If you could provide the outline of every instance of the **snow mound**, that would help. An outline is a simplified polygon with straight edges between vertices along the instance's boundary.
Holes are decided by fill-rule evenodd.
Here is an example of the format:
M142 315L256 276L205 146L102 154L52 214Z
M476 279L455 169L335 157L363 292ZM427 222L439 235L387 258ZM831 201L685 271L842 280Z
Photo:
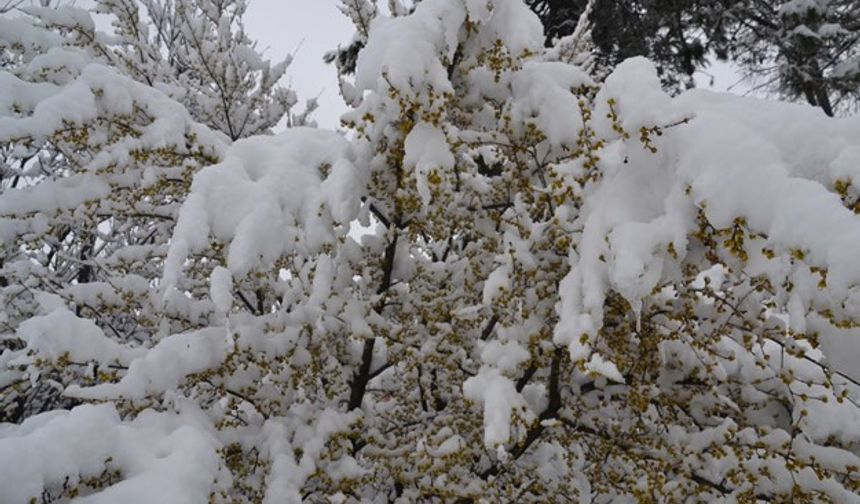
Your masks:
M361 171L352 165L351 144L337 133L311 128L293 128L273 137L260 136L237 141L229 149L220 163L207 167L195 176L190 195L180 214L165 268L165 283L172 286L187 255L204 249L210 235L229 243L226 266L235 277L241 277L260 261L270 263L283 254L298 252L312 253L335 238L333 226L341 224L345 231L356 215L360 205Z
M122 502L130 504L160 502L175 504L189 504L207 501L214 481L219 474L220 458L216 452L218 444L208 432L195 425L192 417L182 415L145 412L130 422L122 422L112 404L78 406L70 411L54 411L29 418L20 425L0 424L0 502L23 503L41 496L43 491L55 494L66 485L71 489L87 480L106 478L110 486L97 493L74 500L81 503L96 504ZM116 475L106 475L115 471Z

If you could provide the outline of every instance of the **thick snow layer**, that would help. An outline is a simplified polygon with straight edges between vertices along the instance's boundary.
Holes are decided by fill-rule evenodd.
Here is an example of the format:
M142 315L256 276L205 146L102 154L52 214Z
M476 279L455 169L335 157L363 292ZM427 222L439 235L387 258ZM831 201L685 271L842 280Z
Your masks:
M0 46L7 47L17 47L21 49L24 56L29 59L36 57L63 43L63 37L58 33L38 28L24 18L0 17Z
M225 358L228 346L228 336L224 327L214 327L192 332L173 335L163 339L143 356L132 361L126 374L117 384L102 384L85 388L74 385L67 388L66 395L85 399L119 398L140 399L152 394L159 394L177 387L186 376L218 366Z
M482 24L478 37L484 47L490 47L498 40L512 54L516 56L538 52L542 49L544 40L544 29L539 19L521 0L496 0L489 2L482 0L466 0L466 5L469 17L472 21L477 21Z
M500 374L498 370L491 367L483 367L478 375L468 379L462 387L466 398L483 405L484 429L484 442L488 448L495 449L511 440L511 429L512 415L516 412L525 412L526 421L534 420L535 416L529 409L525 400L516 389L512 380Z
M238 141L231 146L221 162L204 169L195 177L190 195L180 214L165 268L165 281L168 286L174 284L184 261L189 254L204 249L210 235L230 243L226 265L235 278L243 276L258 262L270 263L282 255L295 251L309 253L319 250L321 245L334 239L333 225L340 224L344 233L358 212L363 181L360 170L352 166L351 144L337 133L308 128L292 128L274 137L255 137Z
M90 63L82 68L74 80L62 85L23 81L5 71L0 72L0 83L6 92L0 104L0 142L18 138L32 138L38 142L62 128L65 122L82 126L105 114L130 114L136 105L148 111L155 121L143 128L142 135L135 141L136 147L163 147L184 138L190 121L188 112L178 103L169 99L161 92L121 75L115 70L97 63ZM219 144L221 139L203 127L195 126L194 131L204 143ZM10 104L14 104L30 115L24 117L10 114Z
M82 174L46 181L35 186L22 189L11 189L0 194L0 215L16 215L29 212L73 209L88 201L96 201L110 194L110 187L102 178L87 174Z
M272 468L267 479L267 488L264 500L266 504L284 503L297 504L302 502L302 486L318 467L319 461L327 440L332 435L345 430L356 420L355 413L345 413L332 409L323 409L316 418L308 418L309 409L302 405L295 405L291 422L287 419L275 419L267 421L263 426L262 433L268 455L272 461ZM353 465L353 469L357 469L353 457L345 457Z
M860 283L860 265L855 254L860 248L860 221L830 188L838 179L855 180L860 142L860 117L833 120L812 107L770 102L696 90L673 99L661 91L656 73L649 61L637 57L620 65L607 79L596 99L595 130L612 140L603 151L601 166L604 179L596 193L590 196L579 219L584 229L578 251L571 259L573 269L561 285L560 322L556 329L556 342L569 345L573 358L587 360L592 346L581 335L593 337L601 326L605 293L611 288L624 295L635 309L665 275L666 247L685 253L688 234L697 230L696 209L701 208L710 223L719 228L731 227L737 218L743 218L750 231L767 236L762 245L786 254L799 249L809 264L828 269L827 293L831 303L845 301L852 293L851 287ZM637 141L641 128L664 127L662 136L651 135L657 152L652 154ZM820 294L798 288L795 313L804 313ZM609 118L613 108L631 138L623 141ZM782 269L769 268L774 282L781 282ZM857 347L845 346L839 351L858 352Z
M483 303L486 305L490 305L494 299L504 290L510 290L510 281L509 277L510 271L510 264L503 264L494 269L487 278L484 283L483 294Z
M431 88L438 93L453 91L444 63L453 61L460 31L466 17L483 24L478 36L484 47L491 47L498 39L515 57L542 50L544 38L542 25L536 15L520 0L495 0L490 8L489 2L476 0L464 2L457 0L426 0L418 4L412 15L392 18L377 16L372 22L367 46L360 53L357 61L355 85L359 91L373 90L383 91L392 86L400 90Z
M46 358L55 360L64 357L74 362L86 362L93 361L103 364L121 364L126 365L136 356L140 356L143 350L128 348L105 336L103 332L92 320L80 318L66 308L59 306L45 315L33 317L20 324L15 335L27 343L27 348Z
M836 399L846 380L824 387L825 366L856 375L858 328L834 329L833 319L860 320L860 222L836 187L860 186L860 119L830 120L815 109L696 91L674 98L663 92L652 64L640 58L627 61L599 85L577 67L546 59L540 25L520 0L422 0L411 15L375 16L357 66L353 136L303 127L229 143L192 123L182 106L104 66L89 64L80 53L1 19L0 51L18 38L37 55L18 74L0 74L0 143L24 137L45 141L59 124L81 126L143 108L154 116L135 133L102 150L71 176L0 193L0 237L12 244L27 232L50 238L57 220L91 200L104 201L113 181L94 176L116 162L129 163L135 148L183 147L189 136L206 135L221 161L197 171L173 229L167 214L161 233L173 232L170 243L124 245L91 261L97 268L146 266L156 271L165 252L164 274L60 285L52 297L35 292L34 315L0 310L6 337L25 348L0 354L0 387L44 379L65 387L66 397L102 404L32 416L19 425L0 425L0 502L21 502L96 478L107 479L97 493L83 487L80 502L202 502L253 487L266 503L318 501L331 486L354 489L356 499L375 500L394 471L402 468L402 500L419 499L413 483L423 478L450 497L509 488L524 471L545 490L579 488L581 500L592 498L587 473L602 469L589 458L602 443L616 441L631 458L609 455L605 467L633 476L654 458L678 486L702 478L729 485L728 470L746 463L752 474L773 474L752 490L789 489L793 478L840 501L853 501L836 479L816 478L807 468L792 473L775 457L711 450L737 441L782 452L784 443L837 472L858 460L846 447L860 442L857 408ZM68 307L85 303L135 319L137 307L124 311L129 292L144 300L145 321L157 327L137 346L101 318L83 319ZM719 228L743 227L749 258L710 250L698 232L702 221ZM753 276L778 287L727 314L708 290L741 297ZM817 332L823 345L806 359L791 357L780 345L808 345L795 332ZM79 380L80 363L112 363L111 374ZM76 10L59 9L43 15L62 26L82 22ZM734 311L750 310L763 327L729 326ZM683 415L664 415L659 405L677 389ZM254 463L250 473L232 468L237 445ZM379 223L357 242L348 232L357 220L367 228L372 214ZM26 259L4 268L21 276L42 266ZM253 68L264 64L253 52L242 49L231 54ZM144 184L158 191L158 167L143 167ZM746 331L760 338L753 351L733 337ZM23 282L0 290L24 297L33 291ZM101 226L98 245L110 241L112 221ZM688 377L700 377L707 388L690 388ZM26 365L28 376L4 372ZM608 298L614 313L603 328ZM469 489L450 486L461 475ZM75 367L49 367L68 358ZM377 10L366 0L355 9Z
M25 503L31 498L40 498L45 488L55 492L67 481L71 489L85 479L101 477L106 466L119 471L122 480L100 492L74 501L89 504L164 502L177 504L207 502L214 478L219 474L220 458L216 452L218 444L208 431L199 428L193 418L183 414L144 412L133 421L123 423L111 404L79 406L70 411L54 411L29 418L21 425L0 424L0 502Z
M452 59L456 46L458 33L466 14L462 4L448 0L427 0L418 5L413 15L394 18L378 16L372 22L367 46L360 53L357 61L355 86L360 90L384 90L388 88L388 82L400 89L431 87L439 92L452 91L446 70L439 59L440 54Z
M570 93L571 89L577 89L583 86L595 84L591 78L577 67L558 62L528 62L523 65L523 69L514 76L511 85L514 99L511 112L515 131L522 135L527 124L535 124L545 134L550 145L562 145L571 146L575 144L582 126L581 113L577 96Z
M223 316L229 312L232 305L233 297L233 286L232 277L230 271L222 267L216 267L213 271L210 277L210 296L215 306L217 312Z
M530 358L530 354L526 348L516 341L510 340L503 343L495 340L486 344L481 352L481 361L485 363L493 366L503 372L514 373L519 366Z

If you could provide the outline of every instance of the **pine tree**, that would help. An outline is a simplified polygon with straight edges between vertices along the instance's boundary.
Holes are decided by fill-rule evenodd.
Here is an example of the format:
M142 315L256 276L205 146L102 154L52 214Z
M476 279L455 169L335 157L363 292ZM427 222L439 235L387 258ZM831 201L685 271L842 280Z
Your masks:
M821 108L830 117L841 111L856 111L860 102L860 4L850 0L819 0L812 2L736 2L729 7L727 15L739 20L733 37L719 40L720 50L726 53L762 85L774 89L789 99L804 100L811 105Z
M735 63L755 87L776 93L789 100L800 100L822 109L827 115L856 110L860 84L860 6L851 0L782 1L721 0L717 1L673 0L598 1L590 12L598 62L610 69L629 57L646 56L655 61L665 88L674 91L694 87L694 74L705 68L714 57ZM528 4L541 18L547 29L547 43L571 33L589 1L583 0L528 0Z

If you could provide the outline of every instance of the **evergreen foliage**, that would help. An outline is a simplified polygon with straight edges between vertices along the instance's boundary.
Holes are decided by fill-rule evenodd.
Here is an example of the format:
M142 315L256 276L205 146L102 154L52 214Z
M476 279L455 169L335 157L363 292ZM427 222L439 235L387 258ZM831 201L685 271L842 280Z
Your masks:
M777 92L791 100L804 100L831 116L840 111L855 111L860 97L860 5L855 0L706 0L629 0L622 1L596 0L589 18L594 26L592 34L602 64L609 69L631 56L646 56L656 63L663 85L672 90L694 87L694 74L706 67L712 56L735 63L754 86ZM547 44L572 32L580 15L586 9L587 0L526 0L547 27Z

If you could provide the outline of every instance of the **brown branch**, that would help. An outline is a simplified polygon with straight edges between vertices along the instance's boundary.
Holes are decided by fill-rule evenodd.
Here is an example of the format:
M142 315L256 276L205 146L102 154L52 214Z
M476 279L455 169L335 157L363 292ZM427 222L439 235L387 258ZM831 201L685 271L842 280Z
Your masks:
M530 380L536 372L538 368L534 365L529 367L519 379L516 384L516 388L517 392L521 392L525 386Z
M494 314L490 319L486 326L482 331L481 336L481 340L485 341L489 338L499 319L498 315Z
M375 338L368 338L364 342L361 361L359 368L353 376L350 386L350 398L348 404L348 411L360 408L368 383L373 377L371 370L372 359L375 342ZM380 285L376 293L380 295L386 292L392 284L392 276L398 239L396 233L389 244L386 248L383 265L383 277ZM381 301L376 311L381 311L384 305Z
M375 339L369 338L364 341L361 364L358 371L354 376L352 381L348 406L349 411L360 408L367 385L370 380L370 370L372 359Z
M527 432L525 440L514 448L511 452L510 462L513 462L523 455L537 439L539 439L545 429L544 421L557 418L562 405L560 389L560 372L561 362L565 354L564 349L556 348L550 367L549 388L549 402L546 408L540 415L537 422ZM499 464L495 464L480 474L481 479L485 480L489 477L498 475L503 468Z
M391 228L391 223L389 219L382 214L381 210L379 210L372 202L369 206L370 212L387 228Z

